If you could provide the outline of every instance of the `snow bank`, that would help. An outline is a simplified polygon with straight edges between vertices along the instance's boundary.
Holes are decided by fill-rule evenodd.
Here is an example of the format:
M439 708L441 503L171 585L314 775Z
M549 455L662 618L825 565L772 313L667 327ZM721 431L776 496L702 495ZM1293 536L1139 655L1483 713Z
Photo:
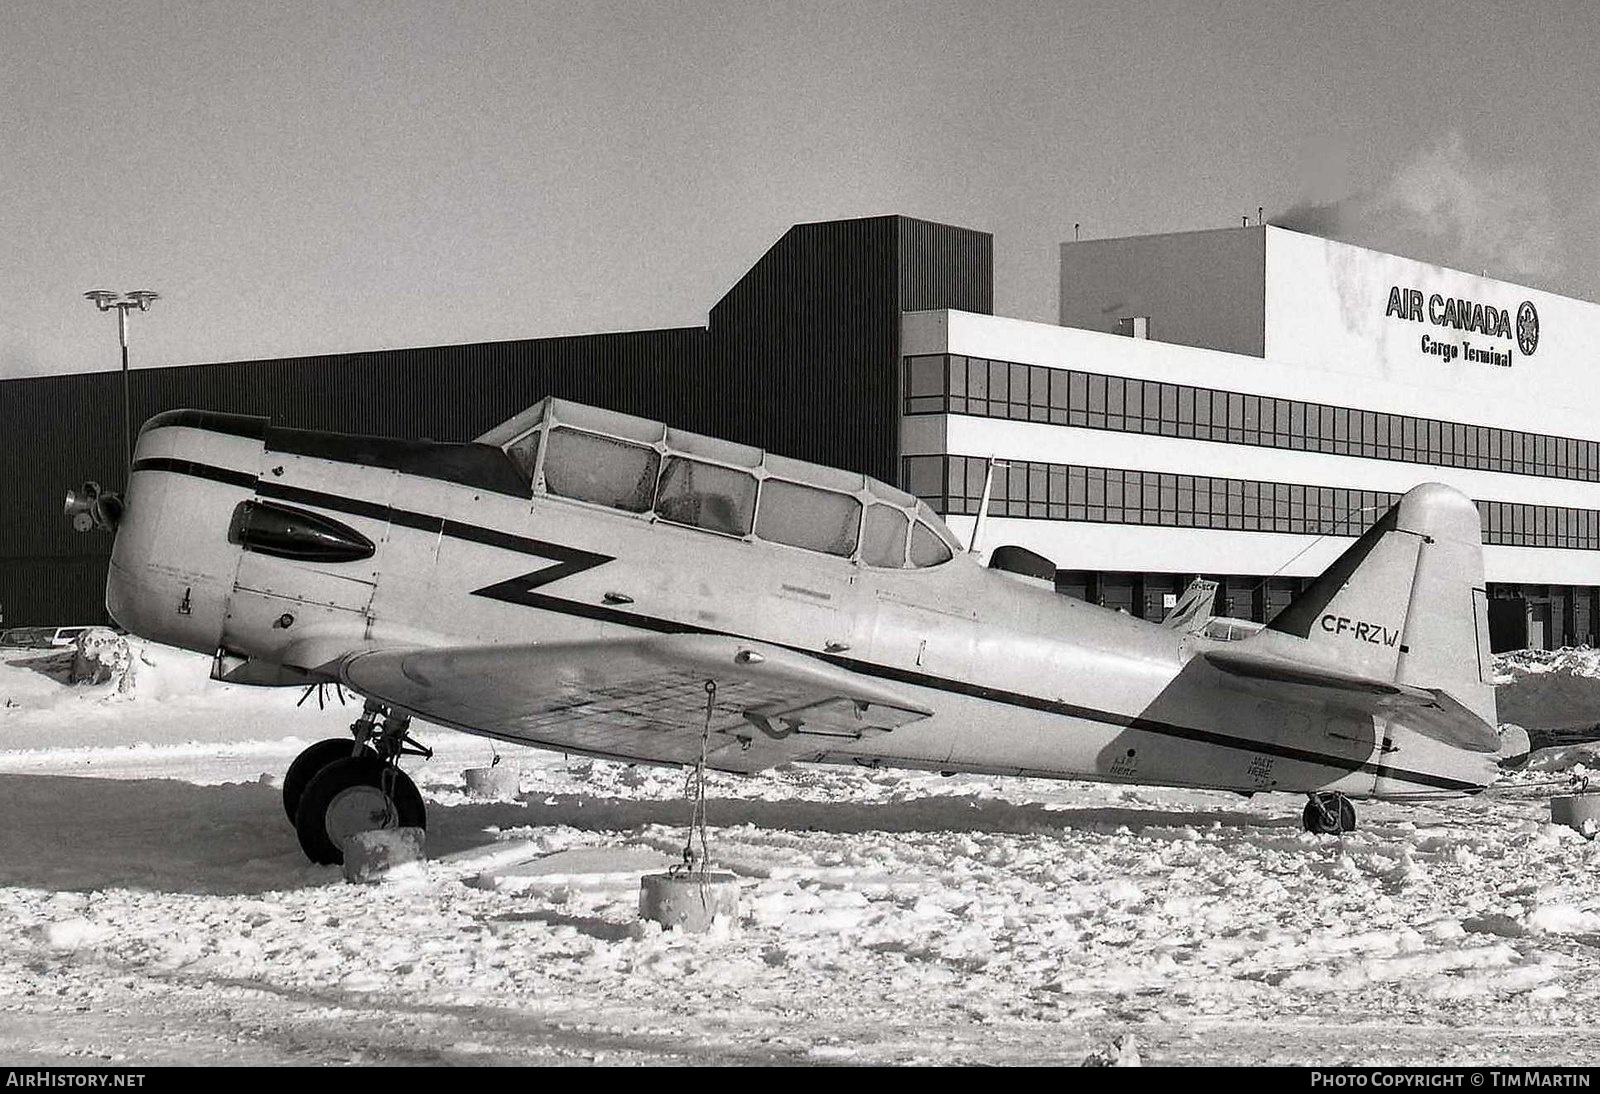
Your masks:
M1550 823L1543 798L1493 795L1415 805L1361 804L1361 829L1338 839L1300 832L1296 798L915 773L785 767L747 778L712 775L707 800L713 863L741 877L741 916L702 936L668 932L638 921L638 877L679 854L689 816L682 773L495 746L522 774L517 801L485 802L468 796L461 772L491 759L486 741L419 726L436 759L408 765L429 803L429 865L402 884L347 886L337 868L308 866L283 815L276 780L305 742L342 733L357 710L299 705L300 692L232 688L205 680L206 659L153 648L132 699L65 685L21 654L0 657L0 781L0 1007L0 1055L25 1060L135 1053L136 1059L485 1062L570 1060L909 1063L1072 1063L1119 1054L1158 1064L1346 1061L1354 1063L1591 1062L1600 985L1591 960L1600 931L1600 844Z
M1540 674L1555 673L1600 679L1600 650L1589 647L1564 647L1556 650L1521 650L1496 655L1493 661L1498 683L1510 682L1510 678L1520 674Z

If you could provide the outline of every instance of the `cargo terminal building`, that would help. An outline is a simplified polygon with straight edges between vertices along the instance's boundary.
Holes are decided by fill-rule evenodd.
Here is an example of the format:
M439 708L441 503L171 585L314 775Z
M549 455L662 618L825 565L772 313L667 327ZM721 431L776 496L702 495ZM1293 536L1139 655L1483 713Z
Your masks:
M1594 416L1600 348L1600 306L1265 225L1218 230L1063 244L1059 327L945 310L904 317L904 483L965 531L978 507L988 457L997 459L987 544L1016 543L1057 561L1059 588L1148 617L1157 616L1193 572L1223 577L1226 614L1267 620L1408 488L1426 480L1450 483L1476 500L1482 519L1496 647L1591 642L1600 619L1600 424Z
M894 481L927 501L964 538L970 534L991 460L995 467L983 548L1017 544L1053 561L1059 591L1158 619L1193 575L1221 579L1218 613L1267 620L1411 485L1442 480L1475 498L1482 517L1495 647L1593 642L1600 623L1600 429L1590 421L1600 306L1264 225L1062 244L1059 326L991 315L993 239L985 233L893 215L794 226L711 307L706 326L134 371L134 417L183 406L269 415L287 425L466 441L547 395L575 399ZM120 482L120 376L94 373L0 382L0 471L8 485L0 550L0 597L8 626L98 621L109 541L72 533L59 513L62 488L87 478Z

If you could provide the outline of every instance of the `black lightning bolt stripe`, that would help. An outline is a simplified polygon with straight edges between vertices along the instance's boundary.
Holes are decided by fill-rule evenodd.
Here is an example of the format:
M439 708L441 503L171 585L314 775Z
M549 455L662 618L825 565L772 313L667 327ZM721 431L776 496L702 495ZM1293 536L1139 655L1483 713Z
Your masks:
M537 553L552 560L556 564L472 591L471 595L534 607L545 607L545 601L556 599L532 591L539 587L588 570L613 560L613 556L608 556L553 544L544 544ZM561 604L571 603L560 599Z
M478 595L571 616L625 625L631 628L662 634L702 634L735 637L747 637L662 618L577 602L551 595L533 592L532 588L546 583L542 576L548 571L539 571L474 591L471 595ZM783 647L820 657L816 652L797 647ZM785 644L767 639L751 639L782 646ZM530 586L526 582L535 576L543 579Z
M442 518L395 510L386 504L366 501L282 484L270 479L262 478L253 483L260 496L331 509L351 515L382 521L386 520L427 531L439 531L444 523Z
M365 501L255 479L234 471L185 460L138 460L133 469L162 470L257 488L260 494L432 532L551 560L554 564L471 592L476 595L557 613L615 623L655 633L703 633L771 643L863 675L1024 708L1236 750L1267 754L1351 772L1360 771L1446 791L1471 792L1482 790L1482 785L1439 775L1393 767L1386 762L1358 761L1300 748L1079 705L860 660L656 617L571 601L535 591L540 587L612 561L614 557Z
M1393 767L1386 762L1357 761L1311 750L1243 737L1127 714L1118 713L967 682L950 680L831 654L800 650L846 669L879 678L1094 722L1243 751L1261 753L1353 772L1358 771L1454 791L1475 791L1484 788L1480 784Z
M396 525L538 557L548 558L556 564L474 591L475 595L535 606L549 598L532 596L531 589L609 563L615 557L572 547L368 501L282 484L252 474L186 460L155 457L136 461L133 471L165 471L254 489L259 496L303 504ZM627 613L611 613L625 618Z
M379 520L388 520L393 524L551 560L555 564L476 590L472 594L519 604L533 604L531 589L589 570L614 560L611 556L417 512L277 483L262 478L257 485L258 494Z

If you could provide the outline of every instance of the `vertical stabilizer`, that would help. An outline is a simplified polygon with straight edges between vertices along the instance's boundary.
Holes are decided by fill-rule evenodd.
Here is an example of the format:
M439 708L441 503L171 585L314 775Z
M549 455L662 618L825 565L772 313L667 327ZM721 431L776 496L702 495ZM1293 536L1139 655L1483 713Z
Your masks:
M1164 617L1161 622L1163 626L1187 633L1194 633L1203 630L1213 615L1216 594L1219 587L1218 581L1196 578L1190 582L1173 607Z
M1400 525L1425 530L1427 537L1412 588L1406 633L1402 641L1397 683L1444 690L1491 725L1497 722L1487 618L1487 602L1481 544L1481 519L1475 503L1459 492L1436 483L1413 488L1399 503Z
M1490 677L1480 518L1475 503L1451 487L1430 482L1411 489L1269 625L1269 630L1303 637L1338 666L1361 676L1443 691L1489 723L1495 724L1494 693Z

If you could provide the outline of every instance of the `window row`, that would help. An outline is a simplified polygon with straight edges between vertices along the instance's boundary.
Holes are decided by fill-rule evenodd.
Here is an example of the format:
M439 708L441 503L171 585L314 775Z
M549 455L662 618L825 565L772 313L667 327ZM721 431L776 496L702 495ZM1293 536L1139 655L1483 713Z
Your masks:
M752 471L660 451L654 447L567 427L536 430L507 445L505 451L531 482L537 467L543 493L637 514L650 513L661 520L731 536L750 537L883 567L925 567L938 565L954 557L950 545L923 521L912 519L898 507L877 501L865 505L853 495L774 477L759 478Z
M1445 466L1600 482L1600 441L1583 440L1154 381L1118 377L956 355L906 357L905 412L963 414Z
M1015 461L995 466L989 506L991 516L1315 535L1358 536L1401 497L1396 493L1171 473ZM1477 501L1485 544L1600 550L1600 511L1497 501ZM988 460L974 457L916 456L902 460L906 487L942 514L974 515L980 507Z

